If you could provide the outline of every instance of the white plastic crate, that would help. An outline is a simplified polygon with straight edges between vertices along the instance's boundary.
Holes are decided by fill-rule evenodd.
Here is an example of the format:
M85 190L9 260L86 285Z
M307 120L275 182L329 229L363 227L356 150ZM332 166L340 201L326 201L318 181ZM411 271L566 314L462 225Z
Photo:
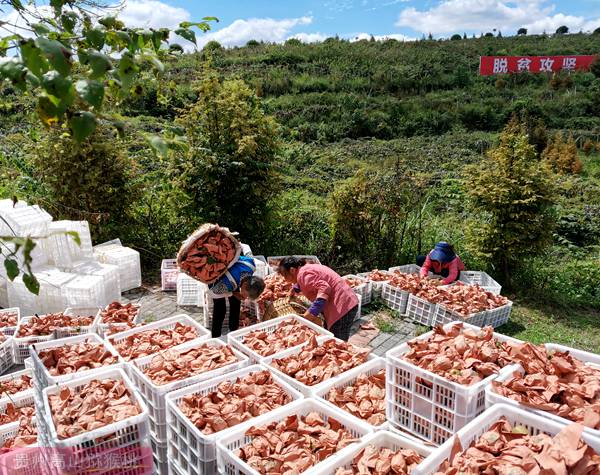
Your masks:
M218 385L225 381L235 382L239 378L243 378L251 373L265 371L266 367L259 365L253 365L248 367L169 393L166 397L167 411L168 444L171 457L184 472L190 475L211 475L216 472L216 462L217 456L216 441L239 426L235 426L207 436L200 431L183 413L179 407L179 403L184 397L195 394L205 396L217 390ZM302 394L274 374L273 381L281 386L293 401L303 398Z
M387 418L393 425L435 445L440 445L485 409L485 388L499 375L492 375L477 383L467 386L450 381L432 372L419 367L402 358L410 349L408 343L404 343L386 352L386 386ZM507 341L515 343L523 342L494 332L493 336L499 341ZM462 323L464 329L479 331L480 328L461 322L453 322L444 326L445 330L455 324ZM433 335L432 330L412 340L425 340Z
M271 270L267 263L265 257L261 255L251 257L254 259L255 265L255 270L254 275L263 279L270 274Z
M509 303L505 305L492 310L488 310L486 316L486 326L492 326L494 329L508 322L509 318L512 308L513 303L509 301Z
M463 321L472 325L480 327L486 326L488 320L487 319L488 312L486 310L465 316L455 311L449 309L441 304L437 304L435 311L432 326L441 325L456 321Z
M151 427L154 432L157 426L166 424L166 414L165 397L167 393L193 384L198 382L207 380L247 366L249 362L248 357L234 349L233 353L237 357L237 361L231 364L217 368L211 371L196 374L184 379L171 382L160 386L151 381L147 375L143 372L145 368L149 366L156 354L134 360L130 369L133 380L143 396L148 405L150 417ZM227 346L224 342L219 339L208 339L210 340L191 341L171 348L172 351L181 352L200 347L204 345L213 346Z
M37 442L26 447L13 449L0 455L0 473L4 475L43 475L45 472L45 462L40 453L43 449L39 449ZM18 421L0 426L0 447L4 445L7 440L14 438L18 435L20 424ZM32 417L28 422L32 427L36 427L36 417Z
M408 300L410 293L390 284L389 282L385 282L381 288L381 298L390 309L398 311L402 315L406 314Z
M312 329L317 332L318 337L325 337L329 339L333 337L332 333L317 325L295 314L290 314L237 330L227 335L227 340L230 345L248 356L252 362L258 363L268 357L261 356L244 344L244 338L250 333L257 331L264 331L270 334L276 330L281 322L295 320ZM295 348L303 346L308 342L308 340L302 344L290 348ZM276 357L278 353L269 356L272 358Z
M17 325L13 326L8 326L0 327L0 330L4 335L11 336L14 334L19 322L20 318L20 308L16 307L11 307L13 308L0 308L0 314L1 314L5 312L16 313L17 315Z
M104 295L102 298L102 306L104 306L111 302L120 300L121 292L119 268L115 265L111 264L105 264L93 261L77 262L73 267L72 272L79 275L99 276L103 279Z
M161 290L168 291L177 290L177 280L179 272L176 259L163 259L161 263Z
M389 272L394 273L401 272L399 273L410 274L419 274L421 269L421 267L415 264L408 264L404 265L391 267L388 270Z
M137 288L141 286L141 269L139 252L131 248L120 246L96 246L94 249L94 254L101 263L116 265L119 269L119 279L122 292Z
M364 272L356 274L358 277L366 279L371 282L371 286L372 292L371 291L372 298L381 297L382 287L388 281L372 281L368 280L369 276L372 272ZM379 271L384 274L389 274L391 279L392 275L389 271L381 270Z
M107 345L104 340L94 333L79 335L35 344L30 346L30 352L34 366L35 382L36 386L40 391L49 386L57 384L62 385L67 381L92 375L104 369L105 367L82 370L72 373L55 376L52 376L39 357L40 352L65 346L78 344L84 342L100 345L107 351L118 358L118 353L112 348Z
M102 317L100 316L96 330L99 335L104 338L106 330L110 327L118 328L120 327L123 329L118 332L126 331L132 328L125 323L102 323ZM138 311L134 318L132 323L135 325L142 323L141 308L141 304L133 304L138 310ZM106 309L110 304L105 307Z
M58 328L55 332L55 338L63 338L90 333L94 333L99 322L101 307L69 307L62 313L66 316L80 316L85 317L89 316L93 317L92 324L87 326L67 327Z
M108 367L87 375L44 389L43 394L44 413L46 417L38 421L38 426L51 447L59 449L69 449L71 457L67 458L68 464L64 467L65 471L75 470L90 463L98 463L104 458L104 464L99 466L105 466L107 454L111 452L119 452L123 457L127 456L128 466L135 467L120 473L131 475L152 474L152 453L149 440L148 408L129 378L119 367ZM111 379L123 381L131 397L137 404L140 409L140 413L131 417L67 439L59 439L51 413L48 397L60 393L61 389L67 387L76 392L93 379Z
M50 223L48 227L48 236L44 241L50 260L54 265L65 270L69 270L74 263L78 261L93 259L93 253L91 236L88 221L74 221L62 220ZM79 235L80 245L76 242L74 237L67 232L75 232Z
M490 385L486 388L485 395L486 408L496 404L505 404L521 408L534 413L544 418L547 418L561 424L569 424L574 422L570 420L550 413L542 410L529 407L518 402L512 399L501 395L495 392L493 387ZM569 352L571 356L579 360L600 370L600 356L592 353L567 347L562 345L548 343L544 345L547 351L552 351ZM496 380L498 383L502 383L511 378L514 372L524 373L523 368L518 364L515 365L504 369ZM589 427L585 427L584 432L600 440L600 430L594 429Z
M303 347L295 347L263 359L261 363L267 366L272 372L297 389L307 397L312 397L324 386L338 380L340 378L345 374L345 372L331 378L313 386L308 386L300 382L294 378L275 368L271 364L273 360L285 358L294 355L299 354L303 349ZM370 352L365 363L356 367L359 368L370 361L380 359L379 357ZM330 338L323 338L318 344L322 344Z
M0 345L0 374L2 374L9 370L13 364L14 338L10 336L6 336L6 338Z
M129 338L134 335L138 335L144 332L154 330L168 330L173 329L176 325L178 323L194 328L197 334L197 338L188 341L206 340L210 338L210 332L189 316L185 314L181 314L170 317L147 324L137 328L132 328L106 337L106 344L118 354L122 361L130 361L120 356L118 349L114 345L115 342L120 342Z
M540 417L534 413L522 410L516 407L503 404L497 404L490 408L473 420L456 434L464 450L468 448L472 442L478 440L483 434L489 430L490 426L503 417L513 426L517 425L526 428L531 436L541 433L553 436L559 433L566 425ZM435 451L419 466L418 470L413 471L412 475L429 475L436 472L439 466L451 456L454 440L450 439ZM591 448L600 454L600 439L595 438L584 432L581 437Z
M314 392L313 396L326 404L346 413L350 417L355 418L365 424L369 425L373 431L383 430L387 428L387 421L379 425L374 425L367 422L367 421L349 413L342 408L327 400L328 393L333 388L337 389L352 386L358 377L362 375L370 376L383 369L386 370L386 361L382 358L376 358L364 364L345 372L322 385L318 390Z
M318 475L334 475L338 469L351 469L353 460L360 452L369 446L374 446L380 449L386 448L395 452L404 449L408 449L413 450L420 455L426 458L432 453L433 449L424 445L422 442L418 442L405 437L397 433L389 431L378 431L378 432L364 436L359 443L352 446L352 450L347 452L343 455L337 454L330 457L323 463L323 468L318 471ZM424 461L416 467L417 468L422 465ZM415 473L414 469L411 473Z
M413 294L409 294L406 309L406 316L415 322L425 326L432 326L434 321L435 315L437 308L437 304L431 303Z
M157 439L151 434L150 439L154 463L155 475L169 475L168 462L169 457L168 450L168 445L166 441L161 441Z
M179 272L177 279L177 305L184 306L203 306L204 302L204 293L207 286L204 284L190 277L183 272Z
M169 475L188 475L188 472L182 468L170 457L168 464L169 471ZM216 460L211 463L209 469L211 470L207 473L215 474L218 473L217 470Z
M0 275L0 308L6 308L9 306L8 295L7 279ZM4 267L4 264L2 258L0 258L0 266Z
M21 317L13 338L13 363L19 365L24 364L26 359L30 357L30 353L29 346L35 343L51 341L55 339L55 333L46 335L23 337L18 337L20 328L31 320L33 316Z
M102 307L109 303L105 299L104 279L100 276L88 275L77 275L63 287L67 304L71 307L95 306Z
M244 435L251 426L261 426L280 421L291 415L305 416L312 412L318 413L321 418L326 421L331 417L337 421L357 439L371 433L369 426L361 423L355 419L349 418L345 413L314 399L298 400L264 415L258 417L242 424L238 428L219 438L217 442L218 473L229 475L258 475L258 473L234 454L237 449L252 442L253 437ZM313 475L321 473L317 470L324 468L325 462L320 462L302 473L306 475ZM350 453L357 444L353 443L338 452L336 457Z
M52 217L45 211L36 205L28 206L7 207L3 207L0 211L2 218L0 221L0 235L7 236L42 236L47 233L48 226L52 221Z
M358 275L349 274L343 277L344 279L349 278L357 279L363 281L363 283L357 286L352 288L356 294L361 296L362 301L362 305L367 305L371 302L372 296L372 281L367 280L363 277L359 277Z
M277 266L280 261L285 257L295 257L305 259L307 264L321 264L321 263L317 256L311 255L291 255L287 256L269 256L267 259L267 264L270 269L270 273L274 273L277 272Z
M26 369L14 372L9 373L0 377L0 388L2 388L4 384L12 381L18 379L23 376L29 376L32 380L33 384L34 373L32 368L26 368ZM33 387L29 389L15 394L18 394L25 392L33 392ZM0 389L0 398L3 397L3 393Z
M465 283L475 285L473 284L477 284L485 290L497 295L501 294L501 285L498 283L490 276L487 273L479 271L461 271L459 276L459 280Z

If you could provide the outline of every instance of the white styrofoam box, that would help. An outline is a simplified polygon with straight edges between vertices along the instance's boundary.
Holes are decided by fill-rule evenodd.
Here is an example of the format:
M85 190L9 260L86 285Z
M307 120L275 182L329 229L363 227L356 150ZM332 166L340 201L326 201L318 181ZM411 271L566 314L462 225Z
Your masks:
M20 307L22 315L28 315L59 312L68 307L63 289L65 285L72 280L75 276L74 274L62 272L57 269L48 267L34 274L39 283L39 291L38 295L33 294L28 290L23 282L22 275L17 276L12 282L8 281L8 291L9 303L11 307Z
M168 452L168 445L166 441L161 441L152 434L150 436L150 440L154 462L155 472L153 472L157 475L169 475L168 462L169 455Z
M75 307L94 306L103 307L109 303L105 298L104 278L93 275L74 275L76 276L63 286L66 301L69 307Z
M21 317L13 338L13 363L19 365L24 364L26 359L29 359L30 355L29 346L35 343L51 341L55 339L55 333L53 332L47 335L32 336L22 337L18 337L19 332L21 327L29 322L34 316L28 316L26 317ZM32 369L33 367L33 361L30 361Z
M93 261L81 261L74 263L72 270L73 274L83 275L100 276L103 280L104 295L102 299L103 302L103 306L111 302L120 300L121 295L120 276L118 266L111 264L106 264Z
M0 374L2 374L12 367L13 363L14 339L12 336L5 336L6 339L0 343Z
M486 310L465 316L457 312L447 308L442 304L438 304L435 309L432 326L439 325L443 325L455 321L463 321L472 325L480 327L486 326L488 311Z
M204 306L204 293L207 288L206 284L204 284L190 277L186 274L179 271L177 279L177 305L184 306Z
M188 341L205 340L210 339L210 332L189 316L185 314L180 314L174 316L159 320L142 326L137 328L132 328L106 337L106 344L113 349L120 357L122 361L129 361L129 359L121 356L118 350L114 345L114 343L119 343L124 340L127 340L134 335L138 335L147 331L160 330L169 330L174 328L178 323L194 328L197 334L197 338Z
M91 237L88 221L72 221L62 220L50 223L48 227L48 236L44 241L44 246L52 263L58 267L68 271L75 262L83 260L89 260L93 259L93 253ZM66 233L75 232L79 235L80 245L75 241L75 237Z
M417 366L402 358L410 349L408 343L404 343L386 352L386 386L387 418L394 425L436 445L440 445L485 409L485 388L499 375L491 375L477 383L467 386L450 381L432 372ZM523 343L519 340L495 333L493 337L502 342ZM448 330L453 324L462 324L464 329L479 331L480 328L462 322L452 322L443 327ZM434 334L432 330L412 340L426 340Z
M139 252L131 248L120 246L109 246L96 246L94 249L94 255L97 256L98 260L103 263L117 265L119 269L121 291L124 292L141 286L141 269Z
M179 272L176 259L163 259L161 263L161 290L166 291L177 290L177 280Z
M169 393L166 397L168 441L171 456L182 470L191 475L210 475L216 472L215 468L217 456L216 449L216 440L238 426L234 426L213 434L205 434L191 422L189 418L185 416L179 407L180 402L185 396L196 395L206 396L215 391L222 382L227 381L234 383L239 378L243 378L252 373L264 371L266 367L259 365L254 365ZM273 381L283 388L284 392L289 395L292 401L302 399L303 395L276 375L273 375Z
M79 370L75 372L61 375L51 375L49 371L39 357L39 353L56 348L64 347L84 343L88 343L102 346L106 352L110 353L118 359L118 354L113 348L108 346L96 333L89 333L88 334L80 335L43 342L34 344L30 346L30 352L34 366L35 382L40 391L41 397L41 391L48 386L56 384L64 385L65 382L73 379L95 374L102 369L111 365L107 365L103 367L83 370Z
M318 475L334 475L338 469L351 469L354 458L363 450L369 446L374 446L379 449L387 448L395 452L404 449L413 450L425 459L432 453L433 449L413 439L407 438L396 432L386 431L379 431L365 436L364 436L359 443L353 446L353 450L341 455L336 454L329 457L323 465L323 469L319 470ZM424 463L422 461L419 467Z
M63 338L95 332L100 319L101 307L69 307L62 313L67 316L93 317L92 323L87 326L64 327L56 329L55 334L55 338Z
M8 299L8 294L7 279L0 275L0 308L6 308L9 306ZM4 266L2 259L0 259L0 266Z
M567 425L541 417L535 413L523 410L517 407L504 404L496 404L478 416L455 434L465 451L473 441L477 441L483 434L489 430L490 426L503 417L513 426L517 425L527 429L530 435L542 433L552 436L556 435ZM436 472L439 466L451 455L454 442L453 437L437 449L419 466L418 470L413 471L412 475L429 475ZM600 454L600 440L584 432L581 437L591 448Z
M20 319L20 308L18 307L14 307L10 308L0 308L0 314L7 313L16 313L17 315L17 325L13 326L5 326L0 328L0 332L1 332L5 335L6 335L10 336L14 334L17 326Z
M247 366L249 362L248 357L234 349L232 350L238 361L209 371L195 374L184 379L178 380L162 385L157 385L143 372L151 363L157 354L137 359L132 362L130 369L133 380L143 396L148 405L150 416L151 427L155 427L166 424L166 417L165 398L166 394L177 389L191 385L198 382L207 380L221 375ZM203 347L205 345L213 347L218 346L222 347L227 346L224 342L217 338L213 339L199 340L188 342L173 347L169 350L176 352L183 352L195 348Z
M413 294L409 294L406 309L406 316L410 318L413 321L425 326L432 326L434 321L437 305L419 297Z
M508 322L509 318L512 308L513 303L510 300L509 303L505 305L492 310L488 310L486 316L486 326L492 326L494 329Z
M382 291L383 284L388 281L370 281L368 278L371 272L364 272L356 274L357 276L368 280L371 282L372 294L372 298L380 296ZM389 274L391 279L392 274L388 271L380 270L384 274Z
M321 264L321 263L317 256L309 255L292 255L288 256L269 256L267 259L267 263L272 273L277 272L277 265L279 261L285 257L295 257L305 259L307 264Z
M365 424L369 425L373 431L383 430L387 428L387 421L378 426L371 424L365 420L349 413L342 408L327 400L328 392L334 388L338 389L348 387L354 385L358 377L362 375L370 376L381 370L385 370L386 366L386 361L382 358L377 358L357 367L343 373L337 377L328 381L312 394L316 398L333 407L346 413L351 417L359 420Z
M486 389L485 396L486 408L496 404L506 404L518 407L554 421L561 424L568 424L573 423L573 421L550 413L542 410L526 406L512 399L499 394L494 389L490 384ZM563 352L569 352L572 357L592 366L596 369L600 370L600 355L556 344L546 343L545 348L549 354L556 351ZM511 378L514 372L524 373L523 369L519 363L503 370L498 378L496 378L496 382L502 383ZM600 430L588 427L584 427L584 432L600 440Z
M294 355L298 354L304 349L301 346L292 348L266 358L262 359L261 363L267 366L272 372L297 389L307 397L312 397L324 386L338 380L345 372L331 378L313 386L309 386L302 383L294 378L275 368L271 364L273 360L285 358ZM365 363L354 368L359 368L372 360L376 360L381 358L370 352ZM323 337L319 343L321 345L332 338ZM338 342L342 342L342 340L337 340Z
M473 284L477 284L485 290L497 295L501 294L501 285L485 272L475 271L461 271L459 276L459 280L465 283L475 285Z
M4 453L0 456L0 473L8 475L40 475L44 474L45 462L42 456L40 458L40 450L37 443L34 443L25 447L21 447ZM14 438L19 434L20 424L18 421L0 426L0 446L4 446L7 441ZM36 428L36 417L32 417L29 421L30 426Z
M217 442L217 456L219 473L230 475L242 474L247 475L258 475L259 473L235 455L236 449L252 442L253 436L246 436L246 431L252 426L259 427L283 420L289 416L303 417L315 411L325 422L332 418L339 422L342 426L356 438L360 438L372 432L369 426L361 423L356 418L350 419L345 413L314 399L300 399L242 424L235 429L219 438ZM317 471L325 466L325 462L321 462L301 473L305 475L314 475L321 472ZM336 456L349 454L357 444L353 443L338 452Z
M300 316L294 314L290 314L253 325L228 333L227 338L227 342L233 347L245 354L249 356L250 360L257 363L261 362L266 357L262 356L244 344L244 338L249 334L255 331L263 331L269 334L275 332L281 323L290 320L294 320L299 322L315 331L319 337L327 337L327 339L334 337L332 333ZM303 346L308 342L308 340L301 344L291 348ZM278 356L275 352L271 357Z
M363 283L357 286L352 288L355 293L361 296L362 300L361 301L364 306L370 303L372 296L372 282L367 280L363 277L359 277L358 275L349 274L342 277L344 279L350 278L355 279L361 280Z
M104 458L104 464L98 466L106 467L107 454L114 452L123 457L127 456L128 467L137 467L126 471L128 475L152 473L152 452L149 441L149 412L146 404L127 375L118 366L111 366L72 380L56 385L45 388L43 392L43 400L45 417L38 421L38 425L51 447L64 450L68 449L71 456L67 458L64 470L68 472L79 469L86 463L98 463ZM130 396L140 409L140 413L122 420L67 439L62 439L58 437L49 402L49 396L59 394L62 389L69 388L76 393L93 379L106 379L122 381L127 389Z
M398 312L402 315L406 314L407 305L410 293L400 288L390 284L389 282L384 282L381 288L381 298L389 308Z

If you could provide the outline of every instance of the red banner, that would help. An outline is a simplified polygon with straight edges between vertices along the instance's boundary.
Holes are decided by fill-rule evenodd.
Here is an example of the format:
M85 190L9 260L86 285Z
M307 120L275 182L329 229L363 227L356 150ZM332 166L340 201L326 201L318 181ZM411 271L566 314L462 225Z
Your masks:
M480 62L479 75L490 75L526 72L536 73L566 71L589 71L591 64L599 57L592 55L574 55L570 56L484 56L480 57Z

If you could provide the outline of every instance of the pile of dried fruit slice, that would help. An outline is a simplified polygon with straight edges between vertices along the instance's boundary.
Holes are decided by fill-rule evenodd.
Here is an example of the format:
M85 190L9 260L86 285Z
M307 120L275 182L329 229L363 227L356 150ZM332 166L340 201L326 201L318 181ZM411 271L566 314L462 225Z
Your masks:
M299 353L284 358L272 360L271 365L287 375L308 386L312 386L351 369L365 362L370 352L370 348L361 348L342 341L332 339L319 344L313 335L307 345L302 348Z
M405 291L417 295L425 289L429 290L439 286L443 283L438 279L431 279L427 277L422 277L418 274L409 274L396 271L388 282L391 285Z
M32 382L32 378L26 374L24 374L19 377L4 381L0 383L0 397L5 397L8 395L12 395L17 393L23 391L33 388Z
M388 448L382 448L372 445L368 445L356 455L353 459L351 468L341 468L337 469L334 475L409 475L412 471L424 458L412 449L401 449L394 451Z
M33 403L21 407L17 407L11 402L6 404L3 414L2 412L0 415L0 425L6 424L20 420L21 417L30 418L35 416L35 408Z
M13 437L5 439L2 446L0 449L0 453L6 453L13 449L22 448L37 443L37 428L31 424L31 418L27 417L21 417L19 420L19 428L17 434Z
M366 282L362 279L357 277L353 277L345 276L344 279L352 289L364 284Z
M103 344L88 342L81 342L79 343L51 348L47 350L43 350L38 353L39 358L52 376L58 376L101 367L110 365L118 362L118 358L105 348Z
M353 415L361 419L366 420L369 424L377 426L383 424L386 420L385 391L385 370L383 369L369 376L363 374L359 375L353 383L345 387L332 387L326 397L332 403Z
M357 441L339 422L330 417L325 421L316 411L304 416L291 415L279 422L274 422L265 426L252 427L246 432L246 436L252 437L252 442L242 447L236 451L236 455L261 474L269 475L282 474L300 474L348 445Z
M497 374L501 368L515 363L514 356L517 352L520 345L509 342L501 342L494 337L492 327L485 327L479 331L464 329L462 322L451 326L446 330L440 326L434 328L431 336L427 338L415 339L408 341L409 351L402 355L402 359L452 381L466 386L474 384L493 374Z
M34 336L43 336L52 335L55 330L61 328L90 326L94 320L95 316L67 316L60 312L38 316L33 316L25 323L21 322L18 332L15 336L19 338L24 338Z
M391 277L391 274L387 272L378 270L379 269L373 269L365 278L368 280L376 282L389 281Z
M213 346L208 344L204 344L196 348L180 351L166 350L154 356L148 366L142 370L155 385L164 385L174 381L181 380L231 364L235 363L238 359L232 350L230 346Z
M227 381L222 382L218 385L216 390L206 395L194 394L183 397L178 406L185 416L200 430L207 435L223 430L291 402L291 398L273 378L268 369L251 373L241 378L237 378L235 382Z
M273 332L269 333L263 330L256 330L244 336L243 344L255 352L262 356L269 356L287 349L301 344L307 341L314 336L318 336L317 332L299 321L294 319L281 321Z
M236 255L236 242L231 238L229 233L224 232L221 227L215 227L208 232L201 232L198 238L180 251L178 258L178 265L185 273L205 283L210 283L222 276Z
M513 426L502 418L489 427L487 431L463 451L459 438L455 437L451 456L437 470L436 475L514 474L539 474L550 475L583 474L600 474L600 456L580 438L584 427L578 424L566 425L561 432L553 437L543 433L530 436L526 426Z
M0 328L9 327L15 327L17 324L18 313L15 311L9 310L11 311L0 311Z
M265 285L265 289L257 300L258 305L261 312L264 312L266 303L269 302L273 302L278 299L288 297L293 285L285 280L280 274L271 274L264 279Z
M110 343L114 346L118 353L127 361L159 352L160 351L186 342L198 338L198 334L195 328L191 326L176 322L175 327L170 329L160 328L136 333L118 341L119 342L109 339Z
M123 381L111 379L96 379L90 381L76 390L69 387L63 387L58 394L48 396L51 414L59 440L79 435L107 425L121 421L139 414L141 411Z
M129 323L133 324L134 319L138 314L141 308L131 303L123 304L115 301L108 305L101 313L101 323L105 324L116 323Z

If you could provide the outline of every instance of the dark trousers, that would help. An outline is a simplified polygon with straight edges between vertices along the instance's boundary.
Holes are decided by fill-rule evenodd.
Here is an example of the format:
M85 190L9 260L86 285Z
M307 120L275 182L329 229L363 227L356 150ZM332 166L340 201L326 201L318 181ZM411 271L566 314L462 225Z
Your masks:
M426 257L425 255L418 255L416 259L416 263L417 265L422 267L425 263ZM440 274L436 275L440 275L443 277L448 277L450 271L446 268L441 270ZM436 273L432 268L430 271L435 274L436 274Z
M213 300L214 306L213 311L212 326L211 330L213 338L220 337L222 333L222 328L226 313L226 298L217 298ZM229 300L229 330L234 331L238 329L239 325L240 309L241 301L232 296L228 298Z
M358 310L358 305L357 305L333 324L328 330L332 332L336 338L340 339L344 341L348 341L350 334L351 327L356 317Z

